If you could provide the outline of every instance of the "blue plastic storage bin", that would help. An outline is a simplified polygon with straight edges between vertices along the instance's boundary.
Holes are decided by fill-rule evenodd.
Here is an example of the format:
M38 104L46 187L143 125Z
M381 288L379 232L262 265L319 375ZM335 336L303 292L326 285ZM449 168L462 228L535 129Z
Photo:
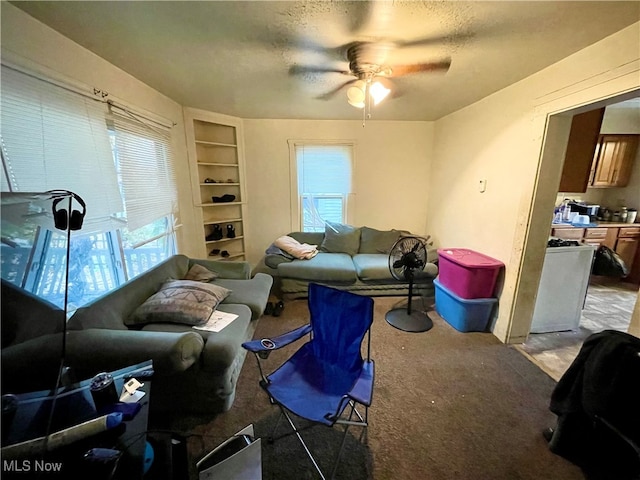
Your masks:
M497 298L467 299L461 298L445 287L435 277L434 281L435 289L435 305L437 313L446 321L457 330L463 332L471 332L486 331L491 314Z

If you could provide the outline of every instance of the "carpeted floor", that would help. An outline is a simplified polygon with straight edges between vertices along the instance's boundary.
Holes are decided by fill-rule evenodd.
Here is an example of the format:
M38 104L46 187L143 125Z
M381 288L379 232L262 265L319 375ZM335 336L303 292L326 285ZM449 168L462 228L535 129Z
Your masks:
M541 434L543 428L555 425L555 417L547 407L555 382L514 348L500 343L491 333L459 333L433 312L434 328L425 333L407 333L391 327L384 319L384 314L402 299L396 298L375 298L375 323L372 330L372 356L377 364L373 405L369 412L370 425L367 445L357 440L358 429L352 428L337 476L351 480L370 479L471 479L507 480L530 479L585 479L580 469L550 452ZM198 478L193 465L197 459L252 422L258 436L266 436L279 414L258 385L258 371L254 357L250 354L245 362L238 382L236 400L231 410L214 418L176 417L166 427L189 434L188 443L192 478ZM309 460L295 437L289 436L270 445L263 441L263 480L276 480L318 478ZM309 317L305 299L287 302L282 316L261 318L255 337L261 338L285 332L305 323ZM339 446L339 431L319 426L305 432L313 453L319 452L319 464L326 472ZM276 367L300 345L272 353L267 365ZM279 432L285 432L288 425L281 423Z

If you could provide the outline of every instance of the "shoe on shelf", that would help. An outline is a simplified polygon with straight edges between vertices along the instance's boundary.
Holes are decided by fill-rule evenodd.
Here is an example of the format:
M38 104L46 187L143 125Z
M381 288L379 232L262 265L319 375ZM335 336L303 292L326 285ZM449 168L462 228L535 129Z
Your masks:
M206 178L204 181L204 183L216 183L216 181L214 179L210 178Z
M220 254L220 249L213 249L210 253L209 255L212 256L216 256Z
M223 238L223 234L221 226L217 224L213 226L213 232L206 236L206 241L215 241L219 240Z
M221 252L221 256L226 258L230 256L229 252L225 250L224 250Z
M275 317L279 317L284 309L284 305L283 301L280 301L275 304L272 314Z
M232 202L236 199L235 195L229 194L225 194L221 197L215 196L212 197L212 202L215 203L227 203Z
M232 224L228 224L226 227L227 233L227 238L234 238L236 237L235 230L234 226Z
M268 302L266 306L264 311L264 315L272 315L273 313L274 307L274 303L272 302Z

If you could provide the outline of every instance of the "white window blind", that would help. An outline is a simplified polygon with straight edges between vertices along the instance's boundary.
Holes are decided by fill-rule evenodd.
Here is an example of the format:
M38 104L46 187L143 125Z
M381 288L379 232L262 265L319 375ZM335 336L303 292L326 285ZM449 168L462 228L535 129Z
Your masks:
M2 65L1 74L1 127L3 173L2 178L2 191L37 192L58 189L70 190L82 197L87 206L87 213L83 223L82 234L110 230L120 225L113 217L124 210L122 203L105 120L106 108L104 104Z
M128 230L133 231L170 214L177 214L176 184L170 145L170 132L161 130L157 127L150 127L138 120L129 119L115 113L110 117L115 135L116 159L122 184Z
M325 221L341 223L347 223L347 208L352 193L353 145L347 144L309 144L295 143L295 155L296 159L298 200L301 227L303 231L324 231Z
M352 146L348 145L296 145L296 153L298 168L298 195L313 194L338 194L347 195L352 192Z

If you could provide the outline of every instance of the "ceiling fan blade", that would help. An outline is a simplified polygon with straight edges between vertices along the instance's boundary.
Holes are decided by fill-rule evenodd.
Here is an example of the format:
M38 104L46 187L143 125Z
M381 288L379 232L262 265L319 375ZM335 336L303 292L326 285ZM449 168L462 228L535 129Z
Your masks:
M467 41L476 37L474 33L468 33L461 32L455 33L421 38L405 41L396 41L396 47L401 48L418 47L436 45L454 45L463 44Z
M391 77L396 77L419 73L432 72L445 72L449 70L451 63L451 59L448 59L438 62L421 63L406 65L401 65L391 66Z
M346 86L358 80L354 78L354 79L346 81L337 87L331 90L330 91L316 97L316 98L322 100L328 100L330 99L341 90Z
M330 73L338 73L347 75L351 73L343 69L310 66L298 65L292 65L289 69L289 75L298 75Z

